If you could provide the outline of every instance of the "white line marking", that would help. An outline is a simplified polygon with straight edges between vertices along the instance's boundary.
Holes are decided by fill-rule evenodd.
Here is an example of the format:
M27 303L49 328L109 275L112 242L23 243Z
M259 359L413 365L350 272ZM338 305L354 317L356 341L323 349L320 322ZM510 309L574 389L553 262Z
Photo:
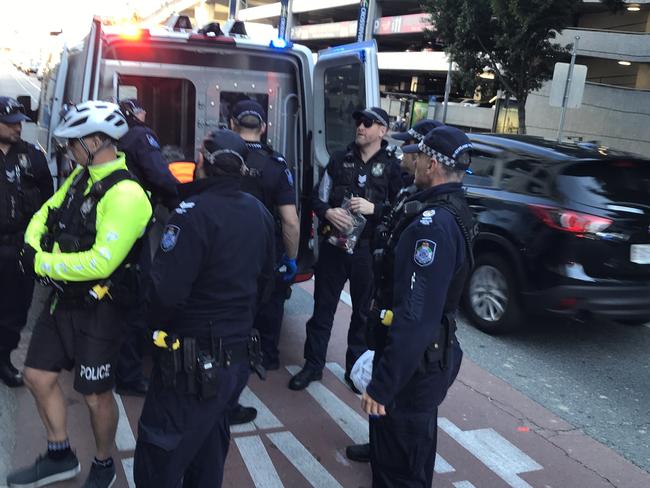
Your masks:
M291 432L277 432L266 435L278 448L302 475L306 478L310 485L316 488L343 488L297 439Z
M476 488L471 482L467 481L460 481L458 482L454 482L453 484L455 488Z
M262 430L267 429L282 428L283 424L274 415L268 408L252 391L249 387L245 387L240 396L239 400L242 405L256 408L258 413L256 418L253 422L246 424L238 425L231 427L231 432L238 433L254 431L256 428Z
M12 71L12 75L15 81L26 91L28 95L36 101L38 101L40 94L39 92L35 97L31 92L30 89L25 86L21 81L16 74L15 70L13 73Z
M341 293L340 297L340 301L341 301L352 308L352 300L350 294L343 290Z
M434 470L436 473L443 474L454 472L455 470L443 457L438 454L436 454Z
M518 473L540 470L544 468L491 428L463 431L446 418L438 418L438 426L457 442L466 449L513 488L533 488L529 484L519 477Z
M328 362L330 363L326 363L326 368L330 370L334 374L337 379L349 389L349 385L345 381L345 372L344 368L337 363L333 362ZM357 398L361 398L361 394L356 394Z
M369 438L367 419L364 418L336 396L332 392L319 382L313 382L306 388L309 393L349 437L356 443L367 443ZM286 369L293 375L297 374L301 368L298 366L287 366Z
M283 485L267 452L259 436L247 436L243 437L238 437L234 439L256 488L283 488Z
M126 458L122 460L122 464L129 488L135 488L136 486L134 481L133 468L134 458Z
M127 416L120 396L113 392L118 408L119 414L117 430L115 439L115 443L119 451L130 451L135 450L136 445L136 441Z

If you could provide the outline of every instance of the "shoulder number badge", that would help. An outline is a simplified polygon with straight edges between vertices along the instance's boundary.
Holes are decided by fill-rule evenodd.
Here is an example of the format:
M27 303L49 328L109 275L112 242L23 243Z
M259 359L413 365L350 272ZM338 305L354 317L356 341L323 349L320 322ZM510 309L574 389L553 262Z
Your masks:
M436 243L430 240L423 239L417 241L415 246L414 259L415 263L421 267L425 267L430 265L434 262L436 247Z
M171 251L175 246L178 240L178 237L181 229L177 226L168 224L165 228L162 236L160 246L162 251L167 252Z

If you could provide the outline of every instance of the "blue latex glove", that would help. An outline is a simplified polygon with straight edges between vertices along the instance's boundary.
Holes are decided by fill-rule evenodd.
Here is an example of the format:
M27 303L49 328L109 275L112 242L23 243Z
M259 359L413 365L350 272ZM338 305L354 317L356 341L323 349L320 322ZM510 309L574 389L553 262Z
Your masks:
M284 253L279 264L278 270L282 275L283 281L287 282L291 282L295 277L297 273L297 265L295 259L291 259Z

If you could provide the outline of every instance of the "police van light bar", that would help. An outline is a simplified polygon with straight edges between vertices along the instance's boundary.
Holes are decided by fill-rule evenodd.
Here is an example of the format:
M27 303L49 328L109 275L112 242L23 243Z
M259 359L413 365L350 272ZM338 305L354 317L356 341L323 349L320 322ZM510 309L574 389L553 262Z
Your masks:
M122 27L119 33L119 37L125 40L131 40L133 41L140 40L145 37L149 37L150 33L148 29L143 29L138 27L134 25L131 25Z
M277 39L272 39L270 43L270 47L278 49L287 49L292 47L292 43L291 42L281 38L275 38Z

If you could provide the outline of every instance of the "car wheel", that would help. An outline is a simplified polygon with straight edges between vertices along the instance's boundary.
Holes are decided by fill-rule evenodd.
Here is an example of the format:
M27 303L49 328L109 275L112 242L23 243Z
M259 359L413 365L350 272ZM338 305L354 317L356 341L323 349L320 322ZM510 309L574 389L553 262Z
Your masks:
M495 254L486 254L478 257L474 268L468 278L464 295L465 308L473 323L481 330L489 334L498 334L511 331L519 327L521 323L521 309L517 292L517 285L514 273L508 263L502 258Z

